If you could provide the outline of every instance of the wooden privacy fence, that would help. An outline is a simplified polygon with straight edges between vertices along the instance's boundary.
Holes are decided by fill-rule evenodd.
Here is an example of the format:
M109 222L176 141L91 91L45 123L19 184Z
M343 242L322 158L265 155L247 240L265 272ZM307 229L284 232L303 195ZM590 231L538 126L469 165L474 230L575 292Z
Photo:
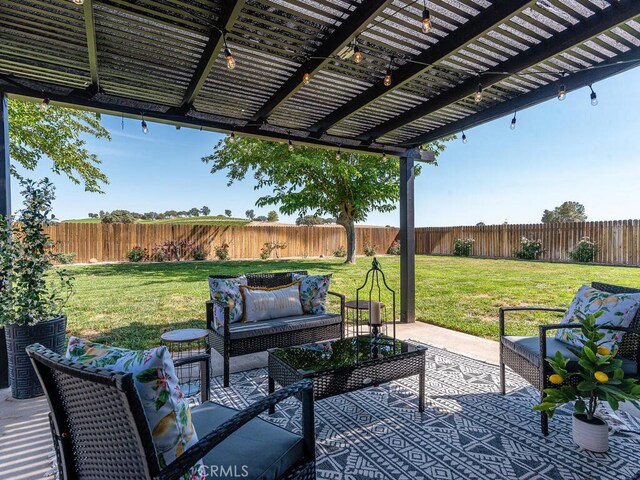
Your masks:
M585 222L545 224L497 225L485 226L429 227L416 229L416 252L422 254L431 254L452 255L454 242L458 238L474 238L472 256L499 258L513 258L513 252L518 249L523 236L531 240L542 240L544 252L538 259L550 261L570 261L569 252L575 248L581 238L587 236L598 244L599 252L595 259L596 263L624 265L640 265L640 220L624 220L619 221Z
M151 249L155 245L170 241L187 241L204 250L210 258L214 258L214 247L229 242L231 258L259 258L261 248L267 242L287 243L287 247L277 253L280 257L331 256L338 247L346 245L346 234L344 228L337 226L316 226L310 227L281 225L247 226L227 226L150 224L101 224L59 223L49 227L48 233L54 241L59 241L63 252L68 253L73 252L77 253L76 262L87 262L94 257L98 262L126 260L126 252L137 245ZM363 246L367 240L377 246L378 253L385 253L398 235L399 230L394 228L357 226L356 231L357 253L363 255Z

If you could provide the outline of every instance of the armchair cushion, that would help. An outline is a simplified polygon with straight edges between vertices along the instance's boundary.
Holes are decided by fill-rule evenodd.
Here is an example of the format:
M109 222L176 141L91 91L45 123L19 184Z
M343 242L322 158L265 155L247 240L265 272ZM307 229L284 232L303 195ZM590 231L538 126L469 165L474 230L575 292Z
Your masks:
M210 478L279 479L292 467L304 457L304 449L302 437L294 434L278 426L259 418L255 418L239 429L209 452L203 459L204 472ZM208 402L192 409L192 417L196 431L202 437L236 414L236 410L212 402Z
M230 335L232 340L256 337L272 334L281 333L285 331L291 331L337 324L341 323L342 319L341 315L336 314L301 315L267 320L257 322L230 324ZM220 326L215 332L223 337L224 329Z
M197 443L198 438L192 422L191 410L180 388L171 356L165 346L142 351L137 351L103 345L74 337L70 337L65 357L72 361L108 370L133 374L134 384L143 407L152 435L153 441L161 466L168 465L191 446ZM203 478L198 471L199 465L195 465L185 478L194 479Z
M580 323L580 319L586 315L601 311L604 313L595 321L599 325L609 324L614 326L629 327L640 306L640 293L626 293L614 294L602 291L584 284L578 291L562 320L561 323ZM583 346L583 336L579 329L570 329L566 328L557 330L555 340L580 348ZM600 344L615 352L624 335L623 331L608 330L602 329L605 336Z
M209 277L210 295L212 300L219 300L228 304L230 308L229 317L230 323L240 322L243 317L243 300L240 289L240 285L247 285L247 277L243 275L236 278L221 278ZM224 310L220 305L216 304L214 319L217 324L222 325L224 321Z
M525 358L531 363L539 367L541 363L541 357L539 343L539 337L504 336L501 340L504 346L514 351ZM560 351L562 355L570 360L568 366L570 370L577 369L577 357L568 350L569 345L549 336L546 340L547 357L551 357L555 356L556 352ZM638 376L637 362L621 357L619 358L623 361L622 368L626 376Z
M326 313L326 300L332 275L307 275L292 273L292 281L301 281L300 292L300 300L302 304L303 313L322 314Z

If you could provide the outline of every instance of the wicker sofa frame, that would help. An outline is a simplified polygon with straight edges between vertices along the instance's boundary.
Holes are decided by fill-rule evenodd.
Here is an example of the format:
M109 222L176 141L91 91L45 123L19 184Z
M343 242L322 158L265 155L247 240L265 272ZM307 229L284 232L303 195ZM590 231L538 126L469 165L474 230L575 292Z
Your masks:
M229 386L230 380L230 358L243 355L262 352L272 348L278 348L299 345L344 337L345 305L345 296L336 292L328 291L329 295L336 297L340 300L340 323L262 335L248 338L233 339L229 327L229 308L227 304L213 299L206 302L206 320L209 331L209 347L214 349L223 356L223 383L225 388ZM291 277L293 273L307 275L307 271L298 271L294 272L286 272L251 274L246 274L248 285L256 287L273 288L291 283ZM214 327L214 312L216 304L220 305L224 310L224 329L222 334ZM237 275L210 275L210 278L237 278Z
M298 396L302 401L302 437L305 455L285 474L284 478L308 480L315 479L315 447L313 393L312 381L299 382L262 399L236 414L203 437L168 466L161 468L142 405L134 385L132 374L110 371L72 362L38 344L27 346L27 352L42 384L50 407L49 419L56 452L59 478L63 480L102 479L135 480L145 479L162 480L180 479L195 464L215 447L257 416L289 397ZM201 362L201 371L208 372L210 357L205 354L175 361L177 366L195 362ZM209 385L201 389L202 403L208 400ZM202 380L208 380L208 373L203 373Z
M499 312L500 350L500 385L501 393L505 395L505 365L525 379L540 392L541 401L544 395L543 390L549 388L559 388L565 384L555 385L549 381L549 377L554 373L548 363L544 360L534 363L513 348L511 343L505 340L505 313L516 311L535 311L565 313L566 308L553 308L530 306L520 306L516 307L500 307ZM618 356L636 362L637 372L636 377L640 378L640 309L628 328L620 327L603 327L607 330L614 330L626 332L618 349ZM550 331L566 328L579 328L581 324L554 324L540 325L538 337L539 359L547 359L547 347L546 338ZM640 289L617 286L593 281L592 287L612 294L627 293L640 293ZM545 436L549 434L548 423L548 414L541 412L541 430Z

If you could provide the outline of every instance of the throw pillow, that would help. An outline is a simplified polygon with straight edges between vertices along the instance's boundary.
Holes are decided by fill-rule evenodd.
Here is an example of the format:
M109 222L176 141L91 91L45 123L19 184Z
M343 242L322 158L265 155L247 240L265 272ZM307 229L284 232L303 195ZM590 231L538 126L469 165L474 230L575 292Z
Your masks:
M322 314L326 313L326 300L332 275L305 275L293 273L292 276L293 281L301 281L300 294L300 299L304 313L317 314Z
M629 327L640 305L640 294L613 294L596 289L584 284L578 291L562 320L561 323L580 323L582 318L587 314L594 314L599 311L605 312L595 321L599 325L608 325L624 327ZM581 348L584 340L580 329L558 329L555 338L560 341ZM605 336L599 345L609 348L614 353L617 349L618 345L623 338L624 332L620 331L602 329Z
M244 322L251 322L300 315L304 314L302 308L300 301L300 282L294 282L284 286L273 288L263 288L243 286L240 287L243 296L244 308Z
M152 438L161 467L168 465L191 446L197 443L198 438L191 420L191 413L189 405L180 388L170 354L165 346L142 351L135 351L122 348L111 347L81 339L72 336L68 343L66 358L72 361L118 372L132 373L135 387L142 404L152 434ZM200 473L200 464L196 464L183 479L205 479Z
M209 282L211 299L221 300L228 304L230 308L229 317L231 323L242 321L243 311L243 302L240 290L240 285L247 285L247 277L244 275L230 279L216 278L209 277ZM224 308L216 304L215 313L216 328L223 325L224 321Z

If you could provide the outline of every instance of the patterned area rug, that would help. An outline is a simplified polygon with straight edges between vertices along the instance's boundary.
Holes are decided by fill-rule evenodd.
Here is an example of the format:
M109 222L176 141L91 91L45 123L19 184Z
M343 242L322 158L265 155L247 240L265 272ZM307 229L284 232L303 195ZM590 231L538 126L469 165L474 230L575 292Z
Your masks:
M498 367L428 346L427 357L426 408L422 415L417 410L417 376L316 402L317 478L330 480L383 479L406 480L465 479L493 479L632 480L640 477L640 434L618 432L610 434L610 451L604 455L579 450L571 441L571 409L560 412L550 421L551 434L545 438L540 431L538 414L530 409L538 398L538 393L516 374L508 373L508 395L499 395ZM211 400L240 409L267 394L267 369L256 369L232 375L232 388L222 389L220 377L215 380ZM279 405L275 415L266 418L287 429L299 431L300 403L293 398ZM619 413L629 430L640 432L639 418Z

